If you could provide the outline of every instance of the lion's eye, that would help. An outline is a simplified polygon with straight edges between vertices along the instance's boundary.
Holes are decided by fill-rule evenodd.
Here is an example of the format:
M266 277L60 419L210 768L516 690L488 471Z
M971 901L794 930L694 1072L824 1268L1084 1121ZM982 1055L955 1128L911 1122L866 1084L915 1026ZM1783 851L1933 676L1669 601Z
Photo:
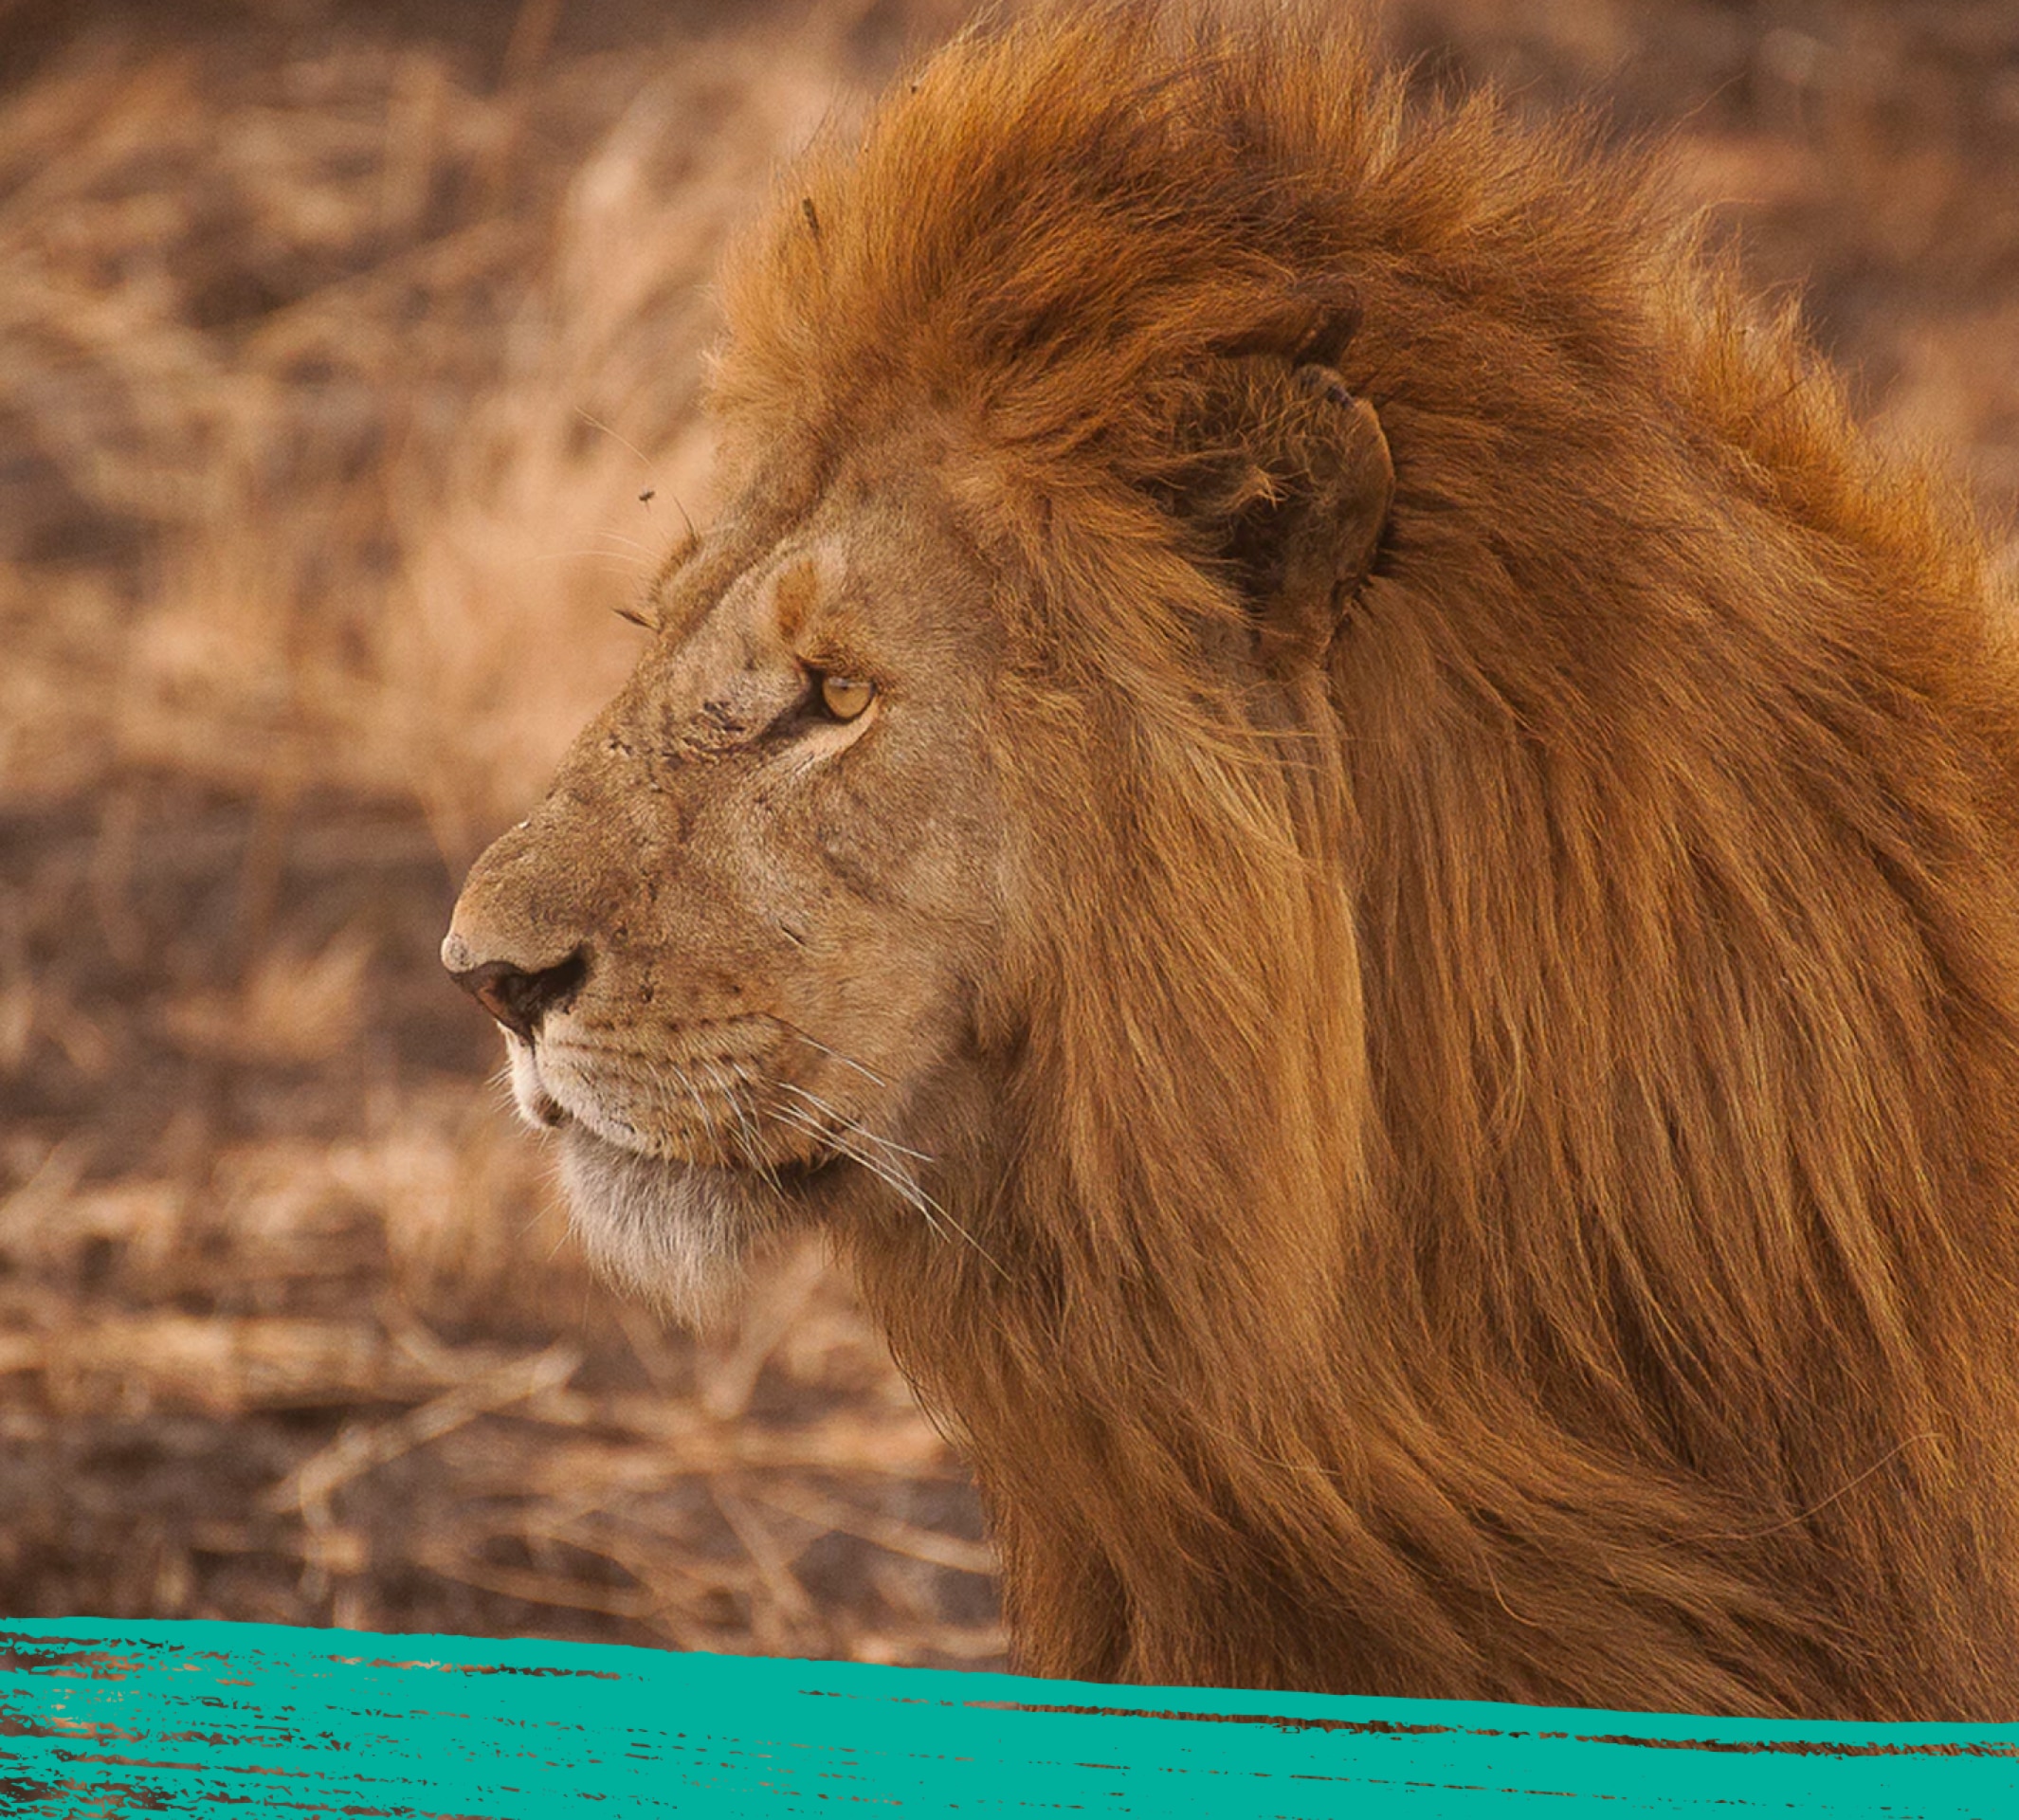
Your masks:
M826 711L839 720L850 720L860 716L868 706L875 693L874 685L866 681L824 673L819 680L819 694Z

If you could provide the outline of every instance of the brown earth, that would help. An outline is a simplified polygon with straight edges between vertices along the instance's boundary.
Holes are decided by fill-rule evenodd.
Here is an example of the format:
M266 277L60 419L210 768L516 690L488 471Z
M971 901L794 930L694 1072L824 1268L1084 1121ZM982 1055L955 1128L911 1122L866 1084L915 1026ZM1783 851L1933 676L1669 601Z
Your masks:
M441 977L433 954L463 867L530 798L572 730L624 671L638 637L609 612L705 494L708 438L693 414L715 251L781 155L957 17L941 0L780 2L220 0L166 10L136 0L0 0L0 1614L188 1617L575 1638L958 1665L1000 1664L1002 1645L974 1498L840 1282L808 1250L773 1267L736 1330L702 1343L669 1335L590 1281L555 1208L542 1154L504 1109L493 1036ZM1394 0L1386 24L1430 84L1500 79L1537 108L1595 99L1621 132L1669 135L1682 180L1768 287L1796 288L1881 433L1938 443L2019 565L2019 19L2006 4Z

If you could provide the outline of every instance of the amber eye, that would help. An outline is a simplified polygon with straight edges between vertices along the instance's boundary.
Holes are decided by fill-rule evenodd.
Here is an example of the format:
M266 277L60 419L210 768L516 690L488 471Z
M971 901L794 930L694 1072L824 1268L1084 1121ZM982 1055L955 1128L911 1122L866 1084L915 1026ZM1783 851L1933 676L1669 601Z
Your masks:
M851 720L859 717L868 706L875 693L874 685L867 681L825 673L819 680L820 698L826 710L838 720Z

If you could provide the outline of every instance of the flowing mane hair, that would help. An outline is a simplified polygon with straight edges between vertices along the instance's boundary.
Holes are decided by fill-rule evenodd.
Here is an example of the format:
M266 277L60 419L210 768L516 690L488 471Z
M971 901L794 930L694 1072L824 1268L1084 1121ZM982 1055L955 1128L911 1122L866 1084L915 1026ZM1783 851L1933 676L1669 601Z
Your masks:
M1663 191L1656 159L1603 148L1589 123L1526 124L1493 96L1425 100L1349 27L1309 12L1064 7L967 33L900 82L855 143L816 144L732 261L716 394L731 472L756 473L787 424L809 466L923 419L948 427L947 511L993 565L1009 658L991 713L1012 864L1004 954L973 1017L1004 1084L991 1125L942 1161L933 1192L971 1243L909 1228L859 1240L864 1290L924 1395L970 1448L1000 1542L1020 1666L1089 1678L1872 1720L2019 1720L2015 1166L2019 1168L2019 678L1978 532L1922 464L1873 449L1790 314L1762 312ZM1268 405L1227 384L1230 362L1314 350L1380 418L1395 488L1373 566L1319 644L1253 656L1269 515L1305 478ZM1262 543L1231 545L1202 499L1238 503Z

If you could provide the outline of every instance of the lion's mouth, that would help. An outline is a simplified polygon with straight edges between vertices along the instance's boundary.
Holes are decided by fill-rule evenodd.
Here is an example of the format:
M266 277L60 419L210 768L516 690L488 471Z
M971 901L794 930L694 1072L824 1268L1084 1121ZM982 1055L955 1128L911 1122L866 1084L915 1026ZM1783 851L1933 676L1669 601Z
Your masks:
M573 1122L573 1115L550 1093L539 1068L534 1043L500 1026L507 1048L510 1086L515 1105L524 1122L538 1130L556 1130Z
M557 1083L552 1084L541 1067L537 1044L505 1030L512 1097L521 1119L537 1131L568 1133L574 1141L588 1140L648 1162L675 1174L691 1170L718 1176L757 1178L780 1191L805 1190L843 1170L848 1160L837 1145L808 1132L808 1147L800 1154L752 1162L722 1156L705 1162L681 1155L629 1124L594 1107L576 1107L564 1103L560 1094L569 1090Z
M643 1144L633 1134L614 1138L562 1109L548 1128L559 1134L570 1150L577 1155L593 1153L623 1159L628 1168L651 1172L670 1183L691 1180L736 1187L773 1204L794 1203L812 1198L849 1170L849 1159L830 1150L772 1163L702 1162Z

